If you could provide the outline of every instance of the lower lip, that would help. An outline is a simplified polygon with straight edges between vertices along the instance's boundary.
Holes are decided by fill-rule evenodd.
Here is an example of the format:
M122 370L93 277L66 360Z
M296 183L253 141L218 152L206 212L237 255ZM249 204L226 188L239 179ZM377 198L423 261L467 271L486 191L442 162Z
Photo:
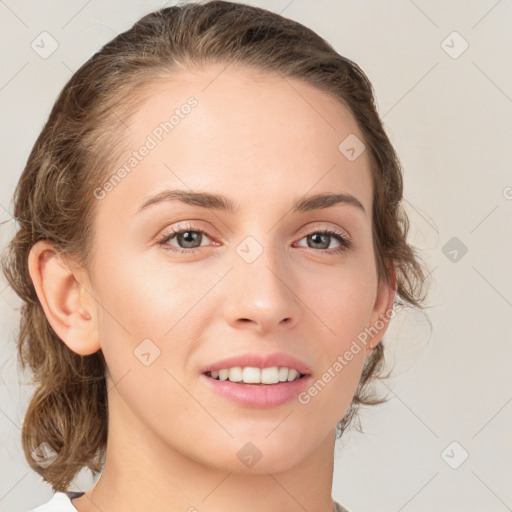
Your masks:
M268 385L262 384L255 384L235 383L228 380L222 381L211 378L205 374L201 374L200 378L206 381L207 385L211 386L213 390L242 406L254 408L269 408L279 406L297 398L297 395L306 389L311 380L311 376L308 375L294 381L277 383Z

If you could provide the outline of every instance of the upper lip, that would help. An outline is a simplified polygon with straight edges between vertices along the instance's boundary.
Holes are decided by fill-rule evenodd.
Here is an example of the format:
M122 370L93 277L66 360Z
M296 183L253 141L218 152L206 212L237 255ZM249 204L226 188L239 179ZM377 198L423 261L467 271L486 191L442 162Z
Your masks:
M205 366L202 371L203 373L236 367L254 367L258 368L279 367L285 367L296 370L301 374L306 375L311 373L310 367L305 363L294 357L285 353L278 352L267 354L247 353L220 360Z

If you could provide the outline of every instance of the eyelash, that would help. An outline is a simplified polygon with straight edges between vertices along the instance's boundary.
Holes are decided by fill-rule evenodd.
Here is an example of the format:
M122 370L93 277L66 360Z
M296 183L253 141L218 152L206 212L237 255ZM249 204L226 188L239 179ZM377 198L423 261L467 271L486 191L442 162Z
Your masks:
M164 250L184 254L194 254L200 250L200 248L185 249L173 246L168 246L167 243L178 234L189 232L195 232L204 234L210 238L207 232L199 228L195 228L190 225L181 229L171 228L171 233L163 235L157 242ZM317 234L328 235L337 238L340 243L340 246L334 249L325 249L319 251L324 252L330 255L335 255L343 253L351 249L353 244L351 240L346 237L343 233L333 229L327 229L323 230L315 230L305 235L304 238L313 234Z

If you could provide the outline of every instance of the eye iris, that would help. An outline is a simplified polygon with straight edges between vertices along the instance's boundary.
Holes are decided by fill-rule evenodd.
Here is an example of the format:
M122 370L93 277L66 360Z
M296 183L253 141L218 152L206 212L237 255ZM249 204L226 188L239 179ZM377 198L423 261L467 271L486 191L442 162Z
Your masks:
M311 234L309 238L313 239L314 238L319 237L327 240L326 242L322 243L321 241L317 241L313 240L313 243L317 244L319 243L326 247L321 247L323 248L327 248L329 245L329 239L331 236L332 235L316 233L312 235Z
M194 238L196 238L195 242L197 242L197 237L199 240L199 246L201 241L202 233L195 231L185 231L177 234L177 238L180 244L184 243L186 248L190 248L188 244L192 243L193 245L194 241ZM192 240L188 239L192 237Z

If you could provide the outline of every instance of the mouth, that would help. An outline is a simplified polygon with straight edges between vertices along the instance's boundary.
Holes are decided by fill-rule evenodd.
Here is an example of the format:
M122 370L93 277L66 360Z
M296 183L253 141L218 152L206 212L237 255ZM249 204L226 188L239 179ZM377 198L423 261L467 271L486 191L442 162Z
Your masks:
M235 367L222 369L215 371L207 371L204 374L212 379L219 381L227 381L233 383L261 386L265 386L274 385L286 382L292 382L305 377L305 374L301 373L297 370L293 368L275 366L266 368L250 367Z
M252 408L266 408L277 407L293 400L310 384L313 377L309 374L304 374L295 369L284 367L259 368L253 367L235 367L208 371L202 373L202 380L208 385L210 389L240 406Z

